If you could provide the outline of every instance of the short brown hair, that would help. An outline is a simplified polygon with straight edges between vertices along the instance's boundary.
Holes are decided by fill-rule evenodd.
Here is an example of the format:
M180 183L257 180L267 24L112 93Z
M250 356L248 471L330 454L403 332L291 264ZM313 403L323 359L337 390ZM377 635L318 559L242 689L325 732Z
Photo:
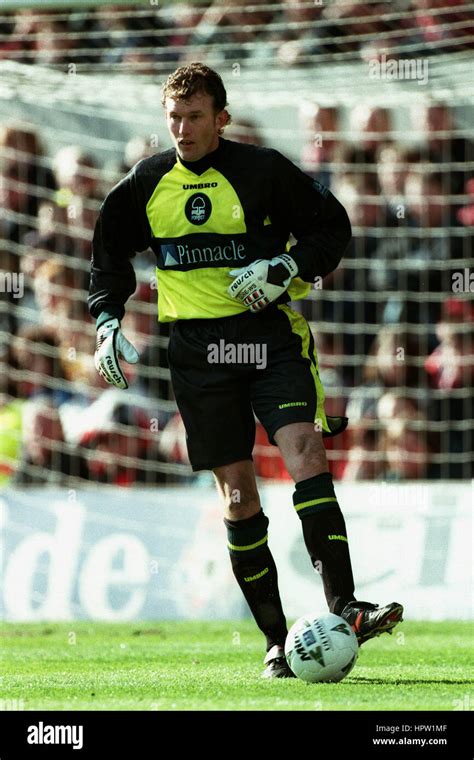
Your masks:
M216 113L225 109L227 105L227 94L222 79L218 73L207 66L199 62L193 62L188 65L182 66L175 70L167 79L162 88L162 104L165 105L166 98L181 99L187 100L197 93L205 93L209 95L213 98L214 106ZM230 113L229 115L228 123L230 123Z

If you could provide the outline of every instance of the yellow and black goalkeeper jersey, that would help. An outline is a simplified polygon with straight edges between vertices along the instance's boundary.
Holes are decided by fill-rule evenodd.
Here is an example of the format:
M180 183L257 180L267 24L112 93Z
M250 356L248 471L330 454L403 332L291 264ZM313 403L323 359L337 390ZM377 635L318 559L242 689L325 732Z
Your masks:
M231 280L227 273L232 269L243 267L258 259L270 259L288 250L299 267L298 274L278 303L286 302L306 296L316 276L325 276L336 268L351 237L350 224L345 210L328 189L306 175L276 150L238 143L220 138L218 149L196 162L182 162L174 148L140 161L109 194L102 205L94 234L89 305L92 316L97 317L104 311L121 319L126 301L137 287L131 259L135 253L151 247L155 254L157 263L158 319L163 322L182 319L223 317L245 311L246 307L226 293ZM291 232L297 242L290 249L288 245Z

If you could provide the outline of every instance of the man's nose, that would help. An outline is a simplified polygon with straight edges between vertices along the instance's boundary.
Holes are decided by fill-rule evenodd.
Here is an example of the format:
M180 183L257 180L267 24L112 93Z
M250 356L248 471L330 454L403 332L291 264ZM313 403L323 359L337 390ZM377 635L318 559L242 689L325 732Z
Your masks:
M179 132L180 135L184 135L188 133L189 131L190 122L186 119L182 118L180 123Z

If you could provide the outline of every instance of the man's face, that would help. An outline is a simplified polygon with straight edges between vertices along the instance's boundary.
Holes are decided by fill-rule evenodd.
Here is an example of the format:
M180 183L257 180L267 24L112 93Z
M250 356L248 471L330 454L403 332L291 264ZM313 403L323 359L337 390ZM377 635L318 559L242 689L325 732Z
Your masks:
M219 143L219 131L225 124L227 120L227 113L223 111L216 113L214 109L213 98L206 93L197 93L187 100L167 98L165 103L166 119L169 131L180 158L186 161L196 161L217 148Z

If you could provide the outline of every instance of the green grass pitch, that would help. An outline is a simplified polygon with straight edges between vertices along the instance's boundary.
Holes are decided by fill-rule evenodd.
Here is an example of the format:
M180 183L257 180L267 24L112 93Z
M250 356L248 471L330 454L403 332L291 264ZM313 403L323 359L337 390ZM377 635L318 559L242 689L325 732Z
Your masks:
M4 709L49 710L340 710L448 710L474 709L474 695L468 669L472 651L472 625L468 622L409 622L401 624L392 636L384 635L363 645L358 662L350 675L342 683L309 685L293 679L267 681L260 678L264 653L262 637L251 620L234 622L170 622L113 624L82 622L54 624L3 624L0 628L0 706Z

